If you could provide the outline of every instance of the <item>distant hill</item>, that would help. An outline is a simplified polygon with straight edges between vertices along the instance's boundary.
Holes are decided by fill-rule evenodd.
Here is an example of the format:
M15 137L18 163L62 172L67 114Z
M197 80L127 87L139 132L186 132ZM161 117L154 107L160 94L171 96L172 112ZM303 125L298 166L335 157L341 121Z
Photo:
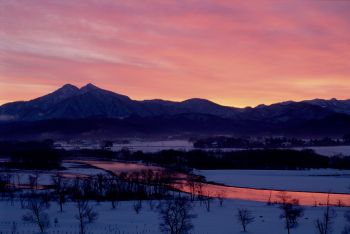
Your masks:
M138 116L143 117L165 115L172 115L186 113L190 113L209 114L226 117L233 117L237 112L238 108L225 107L203 99L192 99L181 102L175 102L159 100L135 101L126 96L101 89L91 84L88 84L80 89L72 85L67 84L52 93L27 102L16 102L6 104L0 107L0 120L23 121L31 121L57 119L73 119L99 117L100 118L124 118L132 116Z
M25 101L9 103L0 106L0 138L15 138L23 136L32 137L78 135L92 136L93 134L115 137L121 136L183 134L237 134L242 135L247 134L254 135L273 134L320 135L324 134L339 135L350 132L350 100L338 100L334 99L328 100L318 99L295 102L291 101L269 105L260 105L254 108L239 108L223 106L204 99L195 98L179 102L160 100L160 99L140 101L133 100L127 96L119 94L88 84L80 89L67 83L59 89L49 94L30 101Z

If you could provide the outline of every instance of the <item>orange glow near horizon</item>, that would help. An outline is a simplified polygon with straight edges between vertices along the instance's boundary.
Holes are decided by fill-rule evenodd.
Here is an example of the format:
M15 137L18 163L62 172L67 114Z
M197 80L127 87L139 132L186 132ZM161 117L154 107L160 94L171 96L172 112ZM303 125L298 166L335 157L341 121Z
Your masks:
M0 104L20 100L29 100L53 91L68 82L79 87L91 82L102 88L123 94L137 100L160 98L179 101L194 97L205 98L224 105L241 107L258 105L262 103L269 104L282 101L321 98L327 99L331 98L346 99L350 98L350 30L350 1L328 1L294 0L279 1L269 0L234 1L224 0L186 0L172 1L168 0L122 1L105 0L99 1L89 0L79 1L58 0L48 1L0 0Z

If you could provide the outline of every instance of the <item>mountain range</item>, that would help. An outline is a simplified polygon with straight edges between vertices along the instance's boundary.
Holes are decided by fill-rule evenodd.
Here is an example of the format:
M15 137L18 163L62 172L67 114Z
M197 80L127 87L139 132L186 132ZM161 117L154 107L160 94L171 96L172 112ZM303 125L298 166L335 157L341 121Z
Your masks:
M36 136L50 135L54 133L66 135L66 131L71 131L70 134L95 133L110 135L169 134L279 134L288 135L292 134L311 135L328 134L335 135L344 134L350 132L350 100L342 100L332 99L328 100L318 99L297 102L291 101L267 105L260 105L256 107L237 108L220 105L205 99L194 98L179 102L169 101L157 99L140 101L134 100L126 96L96 87L92 84L88 84L81 88L67 84L57 90L44 96L28 101L23 101L8 103L0 106L0 134L7 137L23 135Z

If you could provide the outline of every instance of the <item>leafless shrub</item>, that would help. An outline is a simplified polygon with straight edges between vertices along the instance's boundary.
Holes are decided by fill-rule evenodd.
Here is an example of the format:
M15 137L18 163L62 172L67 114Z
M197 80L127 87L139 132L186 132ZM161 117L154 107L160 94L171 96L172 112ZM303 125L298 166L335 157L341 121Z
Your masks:
M335 210L330 207L330 201L329 194L327 198L326 208L321 219L317 219L315 223L316 229L318 234L331 234L333 231L333 220L335 219L336 215L336 214Z
M47 213L45 212L49 207L48 203L40 196L35 194L32 194L26 198L24 208L28 210L28 212L22 217L23 221L28 222L35 224L37 224L39 228L41 233L43 233L48 226L49 228L50 222L49 217Z
M138 200L134 202L133 207L137 215L138 214L139 214L142 208L142 200Z
M290 234L291 229L292 229L298 226L298 219L302 217L304 213L304 209L299 205L299 201L295 199L291 199L285 192L281 192L280 196L279 194L280 200L280 209L282 210L282 214L280 216L281 219L284 219L285 223L285 228L287 229L287 233Z
M241 224L244 233L245 231L246 233L247 226L253 222L254 222L255 219L251 211L250 211L246 209L238 209L236 217L238 222Z
M196 216L190 212L193 208L192 204L187 198L179 197L172 200L168 200L162 203L160 207L160 215L161 221L160 226L160 230L162 233L179 234L188 234L193 228L192 219L196 217Z
M63 209L63 205L66 201L66 198L68 186L67 182L63 180L63 179L60 175L56 175L52 177L52 181L54 190L57 196L57 201L60 207L60 210L62 213Z
M93 207L91 206L89 206L88 200L82 199L76 199L76 206L78 210L78 214L74 216L79 222L79 233L81 234L85 234L86 232L86 225L90 223L92 223L96 221L98 217L98 215L97 213L93 211Z
M37 190L38 188L39 174L40 173L36 172L32 175L29 175L28 177L29 185L32 190Z
M210 212L211 204L211 203L213 199L213 198L210 193L209 190L204 197L203 195L203 200L206 206L207 213L208 212Z
M273 204L272 199L272 192L270 191L267 203L268 206L271 206Z
M222 190L218 192L217 195L216 195L219 202L220 207L223 207L223 204L225 195L225 191Z

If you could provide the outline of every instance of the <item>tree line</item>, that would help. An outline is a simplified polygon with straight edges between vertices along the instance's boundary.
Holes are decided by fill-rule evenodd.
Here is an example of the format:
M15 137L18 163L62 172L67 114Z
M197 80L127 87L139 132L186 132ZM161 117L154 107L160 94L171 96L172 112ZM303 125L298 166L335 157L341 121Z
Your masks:
M335 146L350 145L350 134L347 134L340 138L322 137L324 138L313 138L309 139L292 137L263 137L259 138L249 137L229 137L223 136L203 138L194 140L193 144L195 148L244 148L248 149L255 148L284 148L295 147L330 146Z
M140 161L178 170L207 169L284 169L294 170L297 169L322 168L350 169L350 156L339 156L329 157L320 155L311 150L269 149L263 149L232 151L229 152L217 150L213 151L199 150L184 151L176 150L166 150L154 153L149 153L140 151L134 152L124 149L117 151L112 151L109 149L92 149L70 150L54 149L52 141L46 141L42 142L15 142L8 143L0 142L0 157L8 157L11 161L0 163L5 167L25 169L56 169L61 167L61 163L63 159L91 158L98 159L129 161Z

